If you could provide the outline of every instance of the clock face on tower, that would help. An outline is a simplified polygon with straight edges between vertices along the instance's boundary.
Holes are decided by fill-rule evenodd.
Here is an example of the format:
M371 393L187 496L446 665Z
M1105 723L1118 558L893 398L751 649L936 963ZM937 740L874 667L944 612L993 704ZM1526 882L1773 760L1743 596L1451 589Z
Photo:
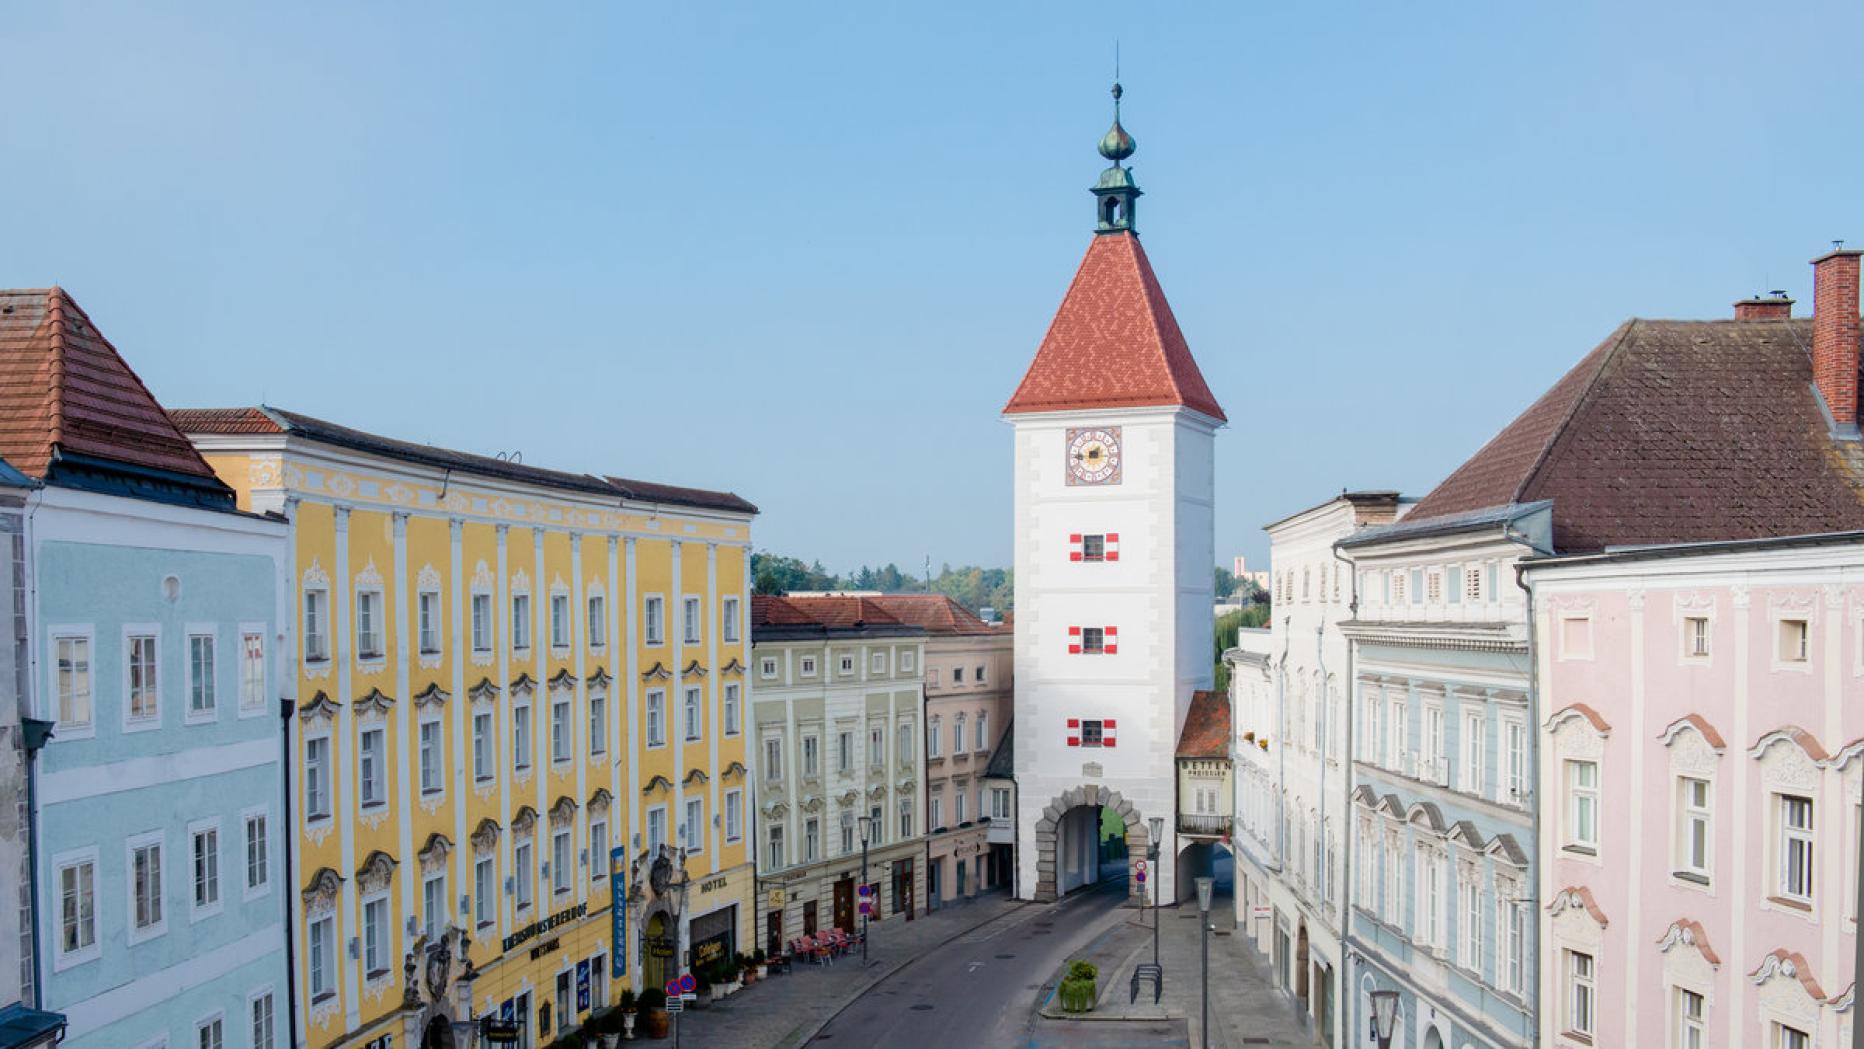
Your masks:
M1071 428L1067 430L1067 484L1072 485L1104 485L1120 483L1122 459L1120 444L1121 434L1120 426L1092 428Z

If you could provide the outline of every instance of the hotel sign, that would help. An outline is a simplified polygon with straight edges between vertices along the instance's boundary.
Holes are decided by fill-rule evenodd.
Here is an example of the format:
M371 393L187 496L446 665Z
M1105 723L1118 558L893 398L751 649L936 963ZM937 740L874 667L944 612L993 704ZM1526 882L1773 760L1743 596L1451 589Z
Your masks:
M587 903L576 905L521 928L504 938L502 950L507 953L520 943L587 915Z

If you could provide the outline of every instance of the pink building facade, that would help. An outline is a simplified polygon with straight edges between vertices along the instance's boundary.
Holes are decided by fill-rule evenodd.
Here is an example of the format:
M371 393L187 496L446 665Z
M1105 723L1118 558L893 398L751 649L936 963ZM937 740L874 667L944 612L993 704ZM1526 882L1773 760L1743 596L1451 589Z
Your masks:
M1802 538L1652 547L1532 561L1523 576L1531 592L1540 725L1539 1004L1541 1044L1551 1046L1819 1049L1851 1045L1857 941L1860 793L1864 786L1864 532Z

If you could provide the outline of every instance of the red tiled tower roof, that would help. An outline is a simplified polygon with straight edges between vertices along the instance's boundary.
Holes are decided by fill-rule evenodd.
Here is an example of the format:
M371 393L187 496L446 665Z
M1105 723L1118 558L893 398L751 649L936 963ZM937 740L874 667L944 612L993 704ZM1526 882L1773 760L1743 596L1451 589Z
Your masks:
M1008 414L1085 409L1180 405L1222 422L1228 421L1200 372L1136 234L1119 232L1095 236L1026 374L1003 411Z
M0 291L0 456L31 477L43 480L62 457L75 456L184 476L200 487L224 490L211 468L174 424L144 384L68 293L54 288Z

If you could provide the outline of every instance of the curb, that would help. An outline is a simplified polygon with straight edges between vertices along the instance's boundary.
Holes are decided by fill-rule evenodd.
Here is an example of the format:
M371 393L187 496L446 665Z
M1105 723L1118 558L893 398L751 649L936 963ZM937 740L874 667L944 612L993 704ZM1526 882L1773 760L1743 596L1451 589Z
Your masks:
M963 926L919 953L882 972L844 997L829 1014L803 1032L799 1038L778 1043L784 1049L798 1049L814 1039L824 1029L863 996L885 980L915 964L923 955L946 945L997 920L1019 912L1032 905L1034 901L1016 901L1014 905L993 916Z

